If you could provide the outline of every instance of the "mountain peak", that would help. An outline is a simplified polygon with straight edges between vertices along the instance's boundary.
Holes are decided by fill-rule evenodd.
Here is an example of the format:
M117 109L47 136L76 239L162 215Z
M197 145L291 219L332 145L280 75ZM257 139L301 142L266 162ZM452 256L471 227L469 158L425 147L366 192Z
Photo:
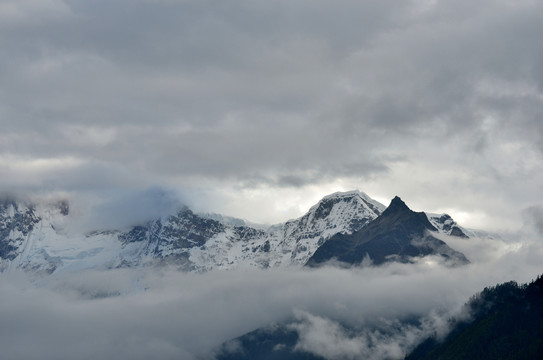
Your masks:
M384 205L373 199L365 193L359 190L353 190L349 191L341 192L336 192L325 196L316 204L312 206L309 212L314 212L317 208L323 204L330 204L339 202L350 201L354 201L360 203L364 203L374 211L378 214L382 213L386 208Z
M390 261L408 262L412 259L428 255L439 255L451 264L465 264L469 262L464 255L450 248L447 244L431 235L428 231L438 231L428 219L425 213L412 211L407 206L397 195L391 202L388 208L378 217L360 230L346 235L335 235L320 246L306 264L311 267L319 266L332 259L352 265L361 264L367 255L375 265Z
M381 217L392 219L395 221L399 220L403 222L408 222L413 225L418 223L417 227L421 226L426 229L433 231L437 231L437 230L428 219L428 218L424 212L416 212L410 209L405 203L399 196L395 196L392 200L390 204L382 214Z
M310 208L308 212L301 219L305 219L308 221L323 221L327 218L326 222L335 221L346 216L351 217L354 222L358 222L363 218L364 225L368 220L367 216L373 219L379 215L384 211L385 206L374 200L364 193L357 190L343 192L338 192L325 196L317 203Z
M359 190L352 190L348 191L338 191L328 195L324 196L323 199L342 198L348 197L359 196L365 198L369 198L369 196Z
M386 209L384 213L390 214L400 212L411 211L409 208L401 198L397 196L395 196L392 200L390 204Z
M406 206L405 202L403 202L403 200L398 196L396 196L392 199L391 204L404 204L402 205Z

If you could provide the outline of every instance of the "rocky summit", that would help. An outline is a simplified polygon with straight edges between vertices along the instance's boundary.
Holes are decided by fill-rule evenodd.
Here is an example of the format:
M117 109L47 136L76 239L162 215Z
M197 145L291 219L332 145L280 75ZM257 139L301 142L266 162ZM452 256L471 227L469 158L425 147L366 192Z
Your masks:
M358 231L351 234L338 234L332 237L316 251L308 261L306 266L317 267L331 261L346 265L356 265L364 263L377 265L390 261L408 262L420 257L431 255L438 255L451 265L461 265L469 262L463 254L450 248L447 244L433 235L438 232L438 228L433 226L424 212L413 212L399 197L395 197L391 202L388 208L377 218L367 226Z

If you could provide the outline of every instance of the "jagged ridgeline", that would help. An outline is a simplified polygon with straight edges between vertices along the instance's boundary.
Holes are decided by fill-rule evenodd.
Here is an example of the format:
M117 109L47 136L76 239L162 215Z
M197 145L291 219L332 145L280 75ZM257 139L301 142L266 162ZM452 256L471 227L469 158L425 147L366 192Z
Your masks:
M108 268L163 265L168 264L184 271L200 272L218 269L247 268L268 268L310 265L319 266L332 259L351 264L358 264L366 257L376 266L386 261L408 261L412 258L433 254L455 264L467 263L466 257L448 247L444 242L433 237L432 232L467 238L466 232L446 214L430 215L412 212L399 198L394 199L388 209L359 190L328 195L316 204L302 217L272 226L255 226L242 220L218 215L197 214L181 204L176 212L140 223L126 229L114 229L97 226L94 231L78 232L71 224L69 204L65 201L32 204L11 199L3 201L0 205L0 269L4 271L18 269L43 273L94 268Z
M332 260L348 265L357 265L366 261L376 265L389 261L409 262L414 258L422 257L428 255L438 255L452 265L462 265L469 262L463 254L450 248L444 241L438 239L432 235L439 230L430 223L427 215L422 212L413 212L399 197L395 197L389 206L379 217L362 229L351 234L337 234L333 236L314 253L307 263L308 267L317 267ZM456 226L448 226L452 234L456 236L467 236Z

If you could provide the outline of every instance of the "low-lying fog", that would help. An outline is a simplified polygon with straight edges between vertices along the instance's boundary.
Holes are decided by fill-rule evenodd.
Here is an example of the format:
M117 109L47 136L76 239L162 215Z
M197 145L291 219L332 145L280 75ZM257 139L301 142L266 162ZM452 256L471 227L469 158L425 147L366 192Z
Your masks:
M447 319L460 313L462 306L470 297L487 286L510 280L528 282L542 272L540 261L543 255L541 242L446 238L449 244L467 255L473 264L457 268L444 267L431 256L413 264L390 264L379 267L344 269L328 267L310 270L304 269L215 271L201 274L180 273L172 269L122 269L61 274L31 279L23 273L2 274L0 278L2 293L0 300L0 348L4 358L41 359L45 357L59 359L114 358L119 359L188 359L212 357L218 345L252 330L276 322L297 320L292 327L301 336L297 348L316 352L331 359L400 357L424 336L432 332L446 334ZM423 319L420 325L400 326L399 321L415 317ZM355 334L346 332L343 326L360 330Z

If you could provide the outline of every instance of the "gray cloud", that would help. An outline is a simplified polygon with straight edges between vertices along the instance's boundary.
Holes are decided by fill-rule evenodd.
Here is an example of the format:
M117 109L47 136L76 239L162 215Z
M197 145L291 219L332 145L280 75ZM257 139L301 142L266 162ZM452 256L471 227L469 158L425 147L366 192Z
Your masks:
M111 230L126 229L138 225L143 225L162 216L167 216L173 214L185 205L179 193L163 188L154 187L141 191L116 191L106 200L94 205L88 210L89 216L84 221L84 227L90 230L102 229Z
M527 208L523 212L525 219L529 226L533 227L537 233L541 236L543 236L543 206L532 206Z
M54 282L38 289L24 288L4 281L2 285L9 297L4 299L0 313L3 322L2 343L5 356L21 358L37 358L45 354L59 358L86 358L91 354L103 357L132 358L145 358L151 355L158 359L175 357L192 358L210 351L222 342L270 322L290 318L294 308L304 307L327 318L347 318L348 311L354 311L357 321L364 321L363 317L389 316L388 309L393 309L391 316L401 315L402 311L420 314L426 305L443 306L432 301L415 304L404 300L401 307L395 307L398 301L386 299L396 292L392 287L399 285L391 279L364 296L361 290L378 283L377 277L369 278L368 284L358 288L352 283L363 274L350 274L345 271L328 270L317 273L261 273L215 273L194 276L176 273L158 274L121 272L72 274L57 278ZM133 292L132 287L135 281L141 283L140 287L148 289ZM20 339L31 340L32 346L22 346ZM121 292L119 296L89 299L94 296L111 296ZM408 298L414 295L413 290L406 289ZM382 301L378 306L374 301L378 299ZM333 292L324 286L332 286Z
M295 311L297 321L288 326L299 334L299 339L294 350L308 352L329 359L358 359L362 358L375 360L384 359L401 359L424 338L445 331L445 335L449 330L444 314L439 315L430 313L427 317L423 318L420 326L404 324L399 321L387 319L377 327L370 327L356 331L346 329L338 322L302 311Z
M475 3L464 1L369 1L358 3L234 1L226 5L192 1L108 1L50 0L37 3L30 1L7 1L0 11L2 23L0 66L3 81L0 86L1 156L8 158L2 189L68 188L93 188L88 179L116 188L125 180L129 188L141 177L140 189L155 184L168 186L222 188L268 187L269 192L281 187L333 187L336 180L367 191L373 187L379 197L390 197L399 191L377 185L395 183L400 176L407 197L424 191L427 180L437 176L445 187L457 187L455 179L438 175L451 170L466 180L457 188L464 196L446 196L434 190L429 207L472 208L495 219L484 224L499 224L512 217L509 205L518 210L528 206L525 193L537 192L541 184L542 121L543 47L538 39L543 23L539 2L487 0ZM59 176L51 182L54 166L33 178L32 185L18 179L16 166L30 159L68 159L81 162L73 175ZM126 173L125 177L78 176L80 168L92 169L97 164ZM482 197L498 196L502 206L455 200L470 198L473 192ZM529 184L519 189L519 178ZM408 174L400 165L410 163Z

